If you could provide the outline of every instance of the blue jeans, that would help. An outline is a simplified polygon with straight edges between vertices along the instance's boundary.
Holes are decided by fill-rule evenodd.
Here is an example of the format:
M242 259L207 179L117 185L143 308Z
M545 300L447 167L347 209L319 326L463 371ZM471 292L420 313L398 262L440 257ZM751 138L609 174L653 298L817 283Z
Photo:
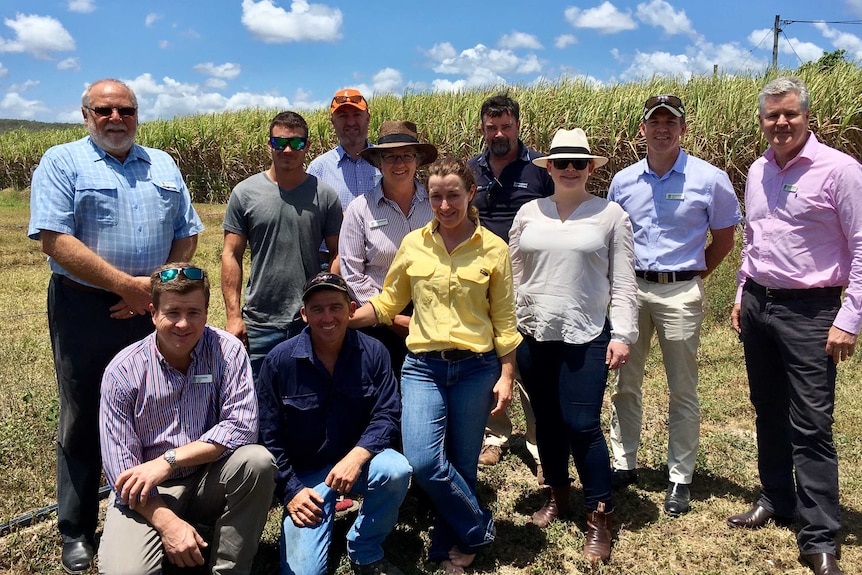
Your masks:
M536 419L537 442L546 482L550 487L564 487L570 484L568 472L569 453L573 457L584 491L584 504L588 511L596 510L599 502L604 502L606 511L612 510L611 495L611 470L607 443L601 428L600 416L608 372L605 357L610 338L607 327L600 336L587 344L575 345L559 341L540 342L525 334L524 341L518 349L517 359L523 382L531 398Z
M411 468L404 456L389 448L371 458L351 491L363 495L363 501L357 517L347 535L347 555L353 563L363 565L375 562L383 557L382 543L396 524L399 509L408 489ZM281 538L280 563L280 575L321 575L327 573L327 562L335 514L335 503L339 494L327 487L324 481L332 466L315 471L296 474L305 486L311 487L324 498L322 522L314 527L296 527L288 515L284 513Z
M280 328L268 326L258 326L246 325L250 361L252 369L253 380L257 382L258 377L263 361L267 354L279 344L299 334L305 325L301 319L298 321L294 320L286 328Z
M491 512L480 504L476 496L477 469L486 420L493 405L493 388L501 373L500 358L492 351L459 361L448 361L430 358L423 354L408 354L402 370L402 431L404 452L414 471L415 482L427 493L437 512L428 559L438 562L448 558L448 551L456 545L463 553L474 553L494 540L495 532Z

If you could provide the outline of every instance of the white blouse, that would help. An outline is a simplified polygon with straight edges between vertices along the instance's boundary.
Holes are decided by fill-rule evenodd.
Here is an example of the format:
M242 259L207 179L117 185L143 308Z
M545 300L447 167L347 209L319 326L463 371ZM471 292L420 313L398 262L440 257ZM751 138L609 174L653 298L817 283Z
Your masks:
M598 197L594 197L582 203L564 222L560 220L555 202L548 198L542 198L529 202L520 208L511 227L509 245L511 253L518 323L519 329L539 341L563 341L570 344L587 344L601 334L606 320L610 320L612 340L633 344L638 338L637 315L637 287L634 270L633 236L631 224L627 215L619 205Z

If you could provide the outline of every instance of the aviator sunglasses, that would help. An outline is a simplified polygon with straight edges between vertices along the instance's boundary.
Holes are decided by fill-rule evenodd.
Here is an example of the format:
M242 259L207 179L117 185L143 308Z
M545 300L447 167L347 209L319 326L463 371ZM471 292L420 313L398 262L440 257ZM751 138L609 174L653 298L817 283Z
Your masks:
M272 148L279 151L285 150L288 146L295 151L301 151L306 147L307 141L307 137L281 137L271 136L269 139L269 143Z
M565 159L555 159L551 161L554 167L559 170L565 170L569 164L572 164L575 170L582 170L586 169L589 164L590 160L581 158L579 159L563 158Z
M130 117L135 115L138 109L134 107L110 107L106 106L102 107L95 107L83 106L100 117L110 117L115 109L121 117Z
M158 275L161 282L169 282L179 278L180 273L189 280L203 280L205 273L203 269L196 267L185 267L183 268L171 268L160 271Z
M338 95L333 98L333 103L338 105L350 102L350 103L357 104L364 102L364 97L361 95L355 94L357 95Z

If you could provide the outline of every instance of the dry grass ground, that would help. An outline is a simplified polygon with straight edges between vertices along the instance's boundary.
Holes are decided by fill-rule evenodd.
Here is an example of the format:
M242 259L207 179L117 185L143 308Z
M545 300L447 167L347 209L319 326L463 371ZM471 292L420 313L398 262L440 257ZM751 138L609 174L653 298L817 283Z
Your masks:
M661 512L667 474L663 465L667 439L666 396L663 370L657 356L650 359L645 387L645 416L640 485L615 495L615 539L610 563L597 569L598 573L636 575L659 574L806 574L811 572L798 563L793 531L772 526L754 533L728 530L725 517L746 508L757 495L753 411L749 403L741 347L726 323L734 262L733 256L706 285L712 311L705 325L700 354L703 421L700 452L692 492L693 512L674 520ZM0 523L54 502L54 453L57 406L45 313L45 289L50 274L36 243L25 239L28 210L23 197L9 191L0 193L0 465ZM480 472L480 496L494 508L499 538L489 551L479 555L471 572L482 574L527 575L590 572L589 566L580 556L583 539L584 518L556 524L542 532L527 522L544 497L535 486L522 438L517 440L500 465ZM847 573L862 573L862 550L859 539L862 528L862 400L859 362L855 359L840 367L835 432L841 463L842 565ZM50 518L0 537L0 573L63 573L59 565L60 543L54 518ZM386 550L408 575L437 573L424 559L429 525L428 510L412 497L404 504L396 532L387 540ZM218 286L223 206L203 205L198 207L207 227L199 246L197 260L210 271L214 286ZM278 512L273 510L259 553L255 573L272 573L277 567ZM333 572L342 575L351 572L343 556L344 544L336 539ZM225 322L221 297L213 297L210 322L218 327ZM339 519L335 530L344 535L349 523ZM579 507L581 497L576 489L573 503Z

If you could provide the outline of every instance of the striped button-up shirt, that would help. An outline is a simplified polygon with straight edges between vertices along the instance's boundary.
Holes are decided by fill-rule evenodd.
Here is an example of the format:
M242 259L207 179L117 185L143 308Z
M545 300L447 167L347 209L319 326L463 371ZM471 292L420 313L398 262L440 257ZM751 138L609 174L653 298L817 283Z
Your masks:
M321 181L333 187L338 193L342 208L346 209L354 199L374 189L381 177L379 170L362 158L353 158L339 143L337 147L315 158L308 166L307 173L316 177Z
M101 388L100 430L103 465L108 484L113 486L120 473L137 465L161 457L168 449L180 447L195 441L219 444L228 449L222 457L239 447L256 441L258 433L258 409L248 356L241 342L226 332L208 325L192 353L192 362L185 374L170 366L157 347L155 333L121 351L106 368ZM175 477L185 477L195 472L196 466L175 471Z

